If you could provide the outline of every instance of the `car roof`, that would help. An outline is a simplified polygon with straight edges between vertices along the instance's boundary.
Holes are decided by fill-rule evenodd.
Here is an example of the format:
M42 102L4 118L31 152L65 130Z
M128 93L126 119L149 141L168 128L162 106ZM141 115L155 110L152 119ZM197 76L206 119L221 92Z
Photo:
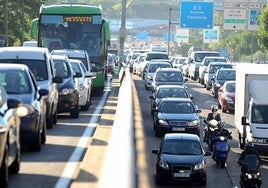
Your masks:
M185 89L185 87L181 85L159 85L159 87L158 85L156 89L169 88L181 88Z
M69 58L65 55L64 54L60 55L51 55L52 59L57 59L64 60Z
M184 133L167 133L166 135L165 133L164 140L174 139L187 140L194 140L199 142L200 141L198 136L194 134Z
M49 54L49 50L47 48L39 47L30 47L16 46L12 46L10 47L1 47L0 50L1 55L2 53L5 54L1 56L5 56L0 59L3 59L38 59L43 60L47 58L45 55L46 54L50 55Z
M12 70L10 69L15 70L19 70L28 69L28 66L24 64L20 64L8 63L1 63L0 66L2 70Z
M188 98L172 98L166 97L168 98L164 98L160 101L162 102L160 103L168 101L175 102L192 102L192 100Z
M176 68L161 68L157 69L158 73L160 71L166 71L164 72L168 71L177 72L181 72L181 70Z
M85 54L88 53L84 50L80 50L70 49L62 49L58 50L52 50L51 54L53 55L56 54L64 54L71 57L76 58L74 57L79 58L85 58Z
M232 67L232 64L224 62L211 62L210 61L209 66L214 65L231 65Z
M223 68L221 69L216 70L219 71L232 71L236 72L236 69L230 68Z

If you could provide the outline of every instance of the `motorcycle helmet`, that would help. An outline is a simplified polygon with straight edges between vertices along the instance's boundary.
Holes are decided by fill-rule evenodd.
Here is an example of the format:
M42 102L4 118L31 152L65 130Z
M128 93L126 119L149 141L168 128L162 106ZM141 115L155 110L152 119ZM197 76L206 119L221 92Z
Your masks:
M252 142L247 142L245 146L245 149L252 148L254 147Z
M215 109L216 112L218 109L217 105L211 105L211 109L212 113Z

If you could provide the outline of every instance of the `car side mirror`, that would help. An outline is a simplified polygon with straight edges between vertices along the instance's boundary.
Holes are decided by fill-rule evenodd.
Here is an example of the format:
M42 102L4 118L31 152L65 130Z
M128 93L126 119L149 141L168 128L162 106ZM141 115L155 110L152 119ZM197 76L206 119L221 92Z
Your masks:
M241 120L241 124L244 126L249 125L249 122L248 124L246 116L242 116Z
M155 149L153 150L152 151L153 154L158 154L158 150Z

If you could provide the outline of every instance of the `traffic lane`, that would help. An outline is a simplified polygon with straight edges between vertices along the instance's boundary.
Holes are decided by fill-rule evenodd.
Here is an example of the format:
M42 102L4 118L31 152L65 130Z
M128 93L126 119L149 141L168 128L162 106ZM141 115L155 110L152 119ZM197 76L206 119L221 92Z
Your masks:
M89 119L93 116L100 117L100 114L94 114L95 109L96 109L101 97L92 97L92 103L88 111L85 112L81 111L78 119L70 119L68 113L59 114L58 123L54 125L52 129L47 129L47 139L46 144L42 145L42 148L40 152L32 152L28 151L22 152L21 159L21 167L18 175L10 175L9 182L9 187L33 188L38 187L54 187L61 176L64 169L70 157L74 151L82 136L89 123Z
M240 175L240 171L241 167L237 164L238 159L242 151L244 151L239 148L239 144L237 130L234 123L234 114L232 113L224 113L219 109L218 111L221 115L223 121L226 122L225 126L232 134L233 139L227 141L230 145L231 149L229 154L229 158L227 162L227 167L226 169L229 176L233 185L239 185ZM206 118L207 115L210 111L210 105L214 104L218 105L218 101L213 96L211 92L211 90L207 90L199 83L195 81L189 80L187 85L189 90L194 96L198 96L199 102L197 102L198 106L202 109L201 118ZM266 157L265 156L263 165L261 166L262 170L262 176L267 178L268 158ZM265 178L263 178L262 183L262 185L266 187L268 182ZM205 143L204 145L205 149L207 146ZM202 95L199 94L202 93Z
M146 147L147 163L148 165L147 170L149 174L151 185L151 187L159 187L154 183L155 175L155 166L156 156L151 153L151 150L157 148L161 139L154 136L153 126L153 122L152 117L150 111L150 101L149 97L151 94L151 90L145 90L144 81L139 77L133 74L132 78L133 78L140 102L142 118L142 121L146 138ZM220 169L211 158L212 157L207 157L208 168L207 171L207 187L221 187L218 182L220 181L223 182L222 187L231 187L236 183L231 182L233 181L230 177L230 175L226 169ZM195 97L195 103L202 109L199 104L206 103L208 107L209 105L215 102L209 93L200 94L198 93L204 90L193 82L189 81L187 84L189 89ZM236 169L236 174L233 174L237 180L239 178L239 174ZM209 110L205 111L200 115L204 118ZM183 184L180 186L189 187L194 185ZM205 143L203 148L208 149ZM200 91L197 89L190 89L193 88L199 88Z

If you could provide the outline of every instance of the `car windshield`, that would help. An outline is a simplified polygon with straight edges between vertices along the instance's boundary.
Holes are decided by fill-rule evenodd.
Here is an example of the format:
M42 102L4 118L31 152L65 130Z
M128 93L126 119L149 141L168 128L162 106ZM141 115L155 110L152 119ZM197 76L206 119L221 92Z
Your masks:
M173 97L187 98L188 96L184 88L163 88L159 89L157 94L157 98Z
M195 113L195 110L193 105L192 104L192 103L184 101L165 101L164 103L163 101L160 107L160 112L164 113L177 114L191 114Z
M82 71L78 63L72 62L71 61L71 65L74 71L74 72L81 73L82 75Z
M236 76L235 71L227 70L222 70L224 71L219 71L218 75L218 79L223 80L235 80Z
M234 93L235 91L235 83L228 83L226 86L226 91L229 92Z
M11 70L1 70L0 73L0 85L5 88L7 94L27 94L32 92L29 81L29 77L24 73L26 72Z
M268 122L268 115L267 117L268 111L268 106L253 106L252 109L252 123L254 123L267 124Z
M28 66L33 73L37 81L41 81L48 80L47 65L46 60L42 60L24 59L2 59L0 62L8 63L19 64L24 64Z
M202 150L200 145L198 141L194 140L178 139L172 139L164 142L162 148L162 153L172 155L200 155L202 154Z
M158 68L168 68L172 66L169 64L164 63L160 63L158 64L150 64L148 70L149 73L155 73Z
M207 56L211 57L212 56L219 56L219 53L207 52L209 53L202 52L200 53L195 53L195 58L196 62L202 62L203 59Z
M169 71L167 72L158 72L156 76L156 79L155 80L159 82L181 82L183 81L183 77L181 72L177 72L177 71L175 72Z
M54 62L54 66L56 74L56 76L60 76L64 78L69 78L71 75L71 70L70 70L68 65L67 64L64 60L59 60L55 59Z
M209 73L216 73L217 70L221 68L232 68L232 65L228 64L224 65L220 65L214 64L216 65L211 65L209 71Z
M207 65L211 62L227 62L227 60L226 59L216 58L209 58L205 60L204 65L207 66L209 66Z

